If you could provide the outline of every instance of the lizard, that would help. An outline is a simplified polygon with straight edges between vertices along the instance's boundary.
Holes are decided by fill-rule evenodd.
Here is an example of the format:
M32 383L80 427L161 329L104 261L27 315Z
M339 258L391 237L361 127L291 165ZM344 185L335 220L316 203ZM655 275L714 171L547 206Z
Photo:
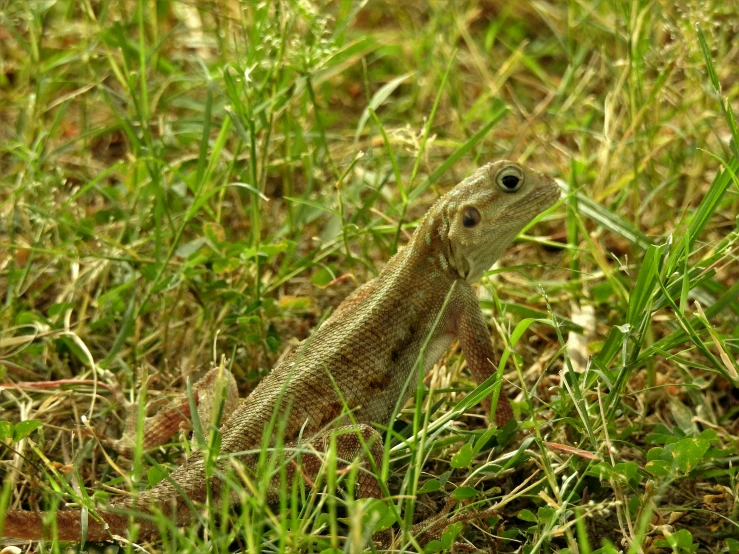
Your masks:
M238 404L228 400L221 424L220 454L236 456L242 466L256 471L264 432L276 412L284 415L283 439L285 448L309 445L316 452L326 451L333 433L338 457L350 461L361 458L366 466L370 455L375 463L382 459L383 441L375 426L386 426L415 389L419 373L430 369L457 338L475 382L480 384L497 372L492 340L472 285L492 266L515 237L534 217L555 203L561 193L553 178L507 159L483 165L441 197L428 210L405 247L399 249L377 276L350 294L313 334L277 363L250 394ZM192 503L203 504L208 497L205 454L196 450L170 477L135 497L118 500L98 512L99 521L76 509L56 511L56 539L63 541L81 541L83 518L86 525L86 540L104 541L127 533L131 509L150 513L157 510L180 526L193 519ZM43 512L28 510L6 511L2 537L37 541L50 535ZM382 488L373 473L359 471L354 491L357 498L383 498ZM319 472L322 463L318 454L303 454L299 470L289 464L288 478L297 470L310 477ZM501 392L493 415L499 427L514 417L510 401ZM151 519L139 518L139 539L155 538L159 530ZM217 475L208 477L211 499L218 499L225 485ZM212 395L211 389L194 387L196 398ZM230 373L225 387L234 395L236 388ZM490 398L482 403L490 411ZM220 382L207 375L210 383ZM173 431L171 420L165 427Z

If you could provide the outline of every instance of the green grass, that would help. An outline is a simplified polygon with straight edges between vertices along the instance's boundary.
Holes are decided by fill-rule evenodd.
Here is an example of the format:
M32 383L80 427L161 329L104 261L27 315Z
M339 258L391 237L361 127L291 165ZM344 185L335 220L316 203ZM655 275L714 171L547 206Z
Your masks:
M354 287L372 277L407 238L432 200L483 163L506 156L561 179L564 200L520 237L481 285L481 299L522 430L488 432L463 360L454 348L432 372L424 394L402 410L394 427L408 439L389 441L384 466L399 531L440 509L451 495L462 499L453 514L497 507L497 515L450 530L472 546L509 551L739 552L738 418L739 274L738 250L739 160L736 118L739 10L729 2L484 1L395 3L229 2L22 2L0 2L0 356L0 411L2 506L41 508L75 500L93 508L103 485L138 490L181 461L183 450L208 446L207 427L191 445L180 440L127 463L79 432L85 416L97 433L120 436L124 413L106 386L119 382L129 400L186 390L184 376L194 379L225 354L245 396L291 344L304 338ZM246 483L234 474L240 510L202 517L209 534L170 529L156 551L359 551L368 507L337 491L334 455L315 489L284 484L277 505L264 506L266 479ZM12 384L88 380L46 388ZM41 428L11 426L22 419L44 422ZM401 548L418 550L406 534ZM43 551L61 551L49 541Z

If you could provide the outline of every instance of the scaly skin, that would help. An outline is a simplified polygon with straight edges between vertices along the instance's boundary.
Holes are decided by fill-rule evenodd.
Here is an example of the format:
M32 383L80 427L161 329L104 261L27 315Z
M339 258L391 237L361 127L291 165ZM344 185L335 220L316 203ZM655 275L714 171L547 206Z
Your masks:
M351 460L364 454L363 439L377 462L383 452L381 437L372 425L386 425L415 389L419 372L429 369L457 337L475 381L479 384L495 372L495 358L491 339L471 284L489 269L519 232L533 218L556 201L560 190L551 178L507 160L484 165L434 204L415 232L408 246L399 251L376 278L356 290L314 334L280 362L249 396L223 420L221 455L260 450L264 431L276 410L285 417L284 440L285 447L310 445L320 452L327 446L331 432L337 432L337 452L342 459ZM129 520L121 511L134 508L140 511L159 510L180 525L190 521L192 513L180 492L197 504L206 501L206 479L203 456L197 453L170 476L180 491L168 480L140 494L137 500L117 501L100 514L109 528L89 517L87 540L104 540L127 533ZM47 535L40 512L7 511L3 537L38 540ZM80 511L57 511L57 539L65 541L81 540ZM361 472L356 487L357 497L382 497L380 486L369 472ZM494 420L500 426L514 416L508 400L500 394ZM310 477L320 468L319 456L303 455L301 471ZM157 536L154 524L141 518L139 539ZM259 466L257 454L240 454L239 462L253 471ZM218 478L209 478L212 496L217 499L222 485ZM345 408L350 410L357 427L352 427ZM288 478L295 470L295 464L288 464Z

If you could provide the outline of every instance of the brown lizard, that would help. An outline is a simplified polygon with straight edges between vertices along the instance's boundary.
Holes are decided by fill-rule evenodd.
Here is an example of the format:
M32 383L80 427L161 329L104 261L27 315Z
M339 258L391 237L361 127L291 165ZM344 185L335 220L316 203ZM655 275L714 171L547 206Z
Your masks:
M238 407L230 399L223 418L220 454L236 456L242 466L256 471L264 432L276 412L284 417L284 449L309 446L314 454L303 454L300 471L311 478L320 470L321 459L315 452L325 451L333 432L339 457L344 460L372 456L377 463L383 458L382 437L373 425L386 425L416 388L418 372L429 369L457 337L473 377L478 385L495 373L494 353L490 335L471 284L488 270L525 225L559 198L559 188L551 178L511 161L486 164L438 200L426 214L409 243L391 259L377 277L354 291L312 335L282 360ZM61 510L56 513L56 538L65 541L81 541L83 518L87 523L86 540L99 541L126 534L130 524L126 510L159 511L180 526L192 518L191 503L201 504L207 500L205 457L201 451L195 453L167 479L133 499L118 500L97 513L103 522L87 517L79 510ZM42 512L11 510L5 514L3 537L38 540L48 535ZM354 492L358 498L382 498L382 489L371 471L359 472ZM502 425L514 416L508 399L500 393L495 414L496 424ZM138 519L140 539L157 536L157 526L149 519ZM224 486L217 473L208 478L211 499L217 499ZM196 396L206 397L208 387L196 388ZM297 471L296 464L289 464L288 478ZM231 374L227 386L234 393ZM212 372L203 379L214 381Z

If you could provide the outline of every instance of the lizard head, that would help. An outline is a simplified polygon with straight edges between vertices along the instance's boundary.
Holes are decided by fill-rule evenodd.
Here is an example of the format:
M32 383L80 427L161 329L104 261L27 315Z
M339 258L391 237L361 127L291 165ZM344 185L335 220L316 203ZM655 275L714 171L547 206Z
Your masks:
M490 268L516 236L535 216L550 206L559 198L560 190L553 179L538 172L511 161L504 160L484 165L440 199L428 215L437 222L438 237L442 242L451 270L469 282L477 280Z

